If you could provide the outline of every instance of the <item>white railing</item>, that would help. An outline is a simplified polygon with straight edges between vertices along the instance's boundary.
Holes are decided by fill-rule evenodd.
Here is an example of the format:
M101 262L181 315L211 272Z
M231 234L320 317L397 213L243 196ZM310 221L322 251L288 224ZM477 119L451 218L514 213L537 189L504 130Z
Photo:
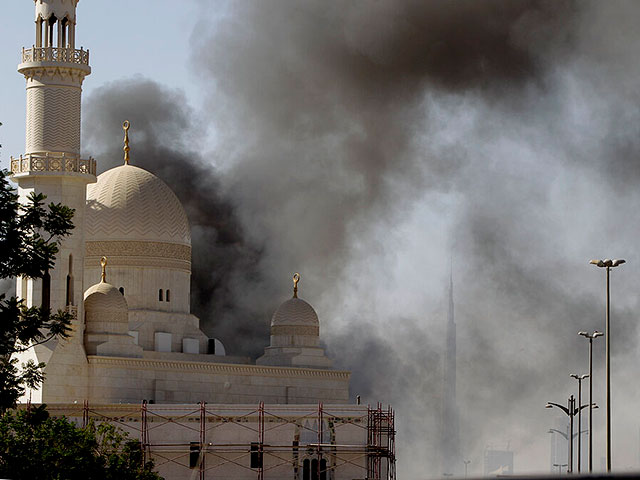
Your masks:
M96 175L96 161L91 157L88 159L82 159L78 156L68 155L63 153L59 154L55 153L47 153L45 154L34 154L22 155L18 158L11 157L11 170L12 174L32 173L43 172L67 172L94 175Z
M47 47L34 47L27 49L23 48L22 53L22 63L46 61L55 62L73 63L74 64L89 65L89 50L80 49L80 50L69 48Z

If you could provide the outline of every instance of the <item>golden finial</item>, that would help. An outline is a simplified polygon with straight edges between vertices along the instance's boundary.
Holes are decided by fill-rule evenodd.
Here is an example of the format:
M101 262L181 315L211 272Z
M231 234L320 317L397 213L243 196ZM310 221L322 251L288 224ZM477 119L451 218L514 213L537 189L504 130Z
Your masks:
M293 278L294 287L293 294L293 298L299 298L297 297L298 287L298 282L299 282L301 277L299 273L294 273Z
M104 255L101 259L100 264L102 268L101 278L101 282L106 282L106 271L107 259Z
M125 165L129 165L129 159L130 161L129 152L130 151L129 142L128 131L130 127L130 123L127 119L123 123L123 129L125 133L124 138L124 159Z

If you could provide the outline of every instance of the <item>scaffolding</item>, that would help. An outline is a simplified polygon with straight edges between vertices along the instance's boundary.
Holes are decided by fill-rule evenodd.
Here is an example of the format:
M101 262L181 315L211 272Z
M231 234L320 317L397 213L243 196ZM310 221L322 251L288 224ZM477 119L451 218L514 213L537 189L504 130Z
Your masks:
M84 427L90 422L107 422L119 426L133 438L139 439L145 462L152 458L159 473L168 480L182 478L206 480L217 479L251 479L266 480L288 478L299 480L395 480L395 415L391 407L350 405L279 405L266 405L261 402L257 405L209 404L205 402L187 405L153 404L91 405L86 400L83 405L51 404L46 407L52 416L65 417Z

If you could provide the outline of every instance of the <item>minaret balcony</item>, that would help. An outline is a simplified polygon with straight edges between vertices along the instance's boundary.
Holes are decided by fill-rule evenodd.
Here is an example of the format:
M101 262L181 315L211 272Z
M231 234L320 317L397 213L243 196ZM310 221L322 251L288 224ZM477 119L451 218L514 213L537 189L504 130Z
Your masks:
M89 50L68 48L48 47L33 47L28 49L23 48L22 53L22 63L41 62L55 62L70 63L89 66Z
M33 68L44 67L64 67L73 69L83 71L83 75L88 75L91 71L89 64L89 50L68 48L50 47L35 47L22 50L22 62L18 67L19 73L26 73L25 71Z
M11 175L18 178L30 175L45 175L52 176L67 175L92 177L96 177L96 161L91 157L88 159L83 159L76 155L61 153L46 153L42 154L32 154L22 155L18 158L11 157Z

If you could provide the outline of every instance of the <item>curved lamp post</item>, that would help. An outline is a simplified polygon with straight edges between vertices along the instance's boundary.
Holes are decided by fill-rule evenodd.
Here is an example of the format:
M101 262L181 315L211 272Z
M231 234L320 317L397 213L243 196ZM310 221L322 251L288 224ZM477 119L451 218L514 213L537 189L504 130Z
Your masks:
M590 474L593 470L593 431L592 420L593 410L592 406L593 398L592 400L593 388L593 374L592 370L593 358L593 352L592 348L594 339L604 334L598 331L595 331L591 334L585 331L582 331L577 334L586 337L589 341L589 412L589 459L588 461Z
M569 437L571 440L569 443L569 465L568 472L571 473L573 472L573 441L574 436L573 431L573 417L581 411L582 409L587 407L589 405L582 405L576 408L575 402L575 398L572 394L568 399L568 403L566 407L560 404L552 402L547 402L545 408L551 408L556 407L562 410L566 414L570 417L570 432ZM594 408L597 408L597 405L594 405Z
M581 471L581 438L582 434L581 409L578 409L578 444L577 446L578 450L577 461L578 473L582 472ZM579 390L578 401L578 405L582 405L581 392L581 384L583 380L590 376L587 374L580 375L574 374L570 374L570 376L578 381Z
M605 326L606 348L606 425L607 437L606 441L607 447L607 472L611 472L611 424L610 379L610 269L627 262L623 259L612 260L610 259L602 260L591 260L590 263L601 268L606 268L606 321Z

